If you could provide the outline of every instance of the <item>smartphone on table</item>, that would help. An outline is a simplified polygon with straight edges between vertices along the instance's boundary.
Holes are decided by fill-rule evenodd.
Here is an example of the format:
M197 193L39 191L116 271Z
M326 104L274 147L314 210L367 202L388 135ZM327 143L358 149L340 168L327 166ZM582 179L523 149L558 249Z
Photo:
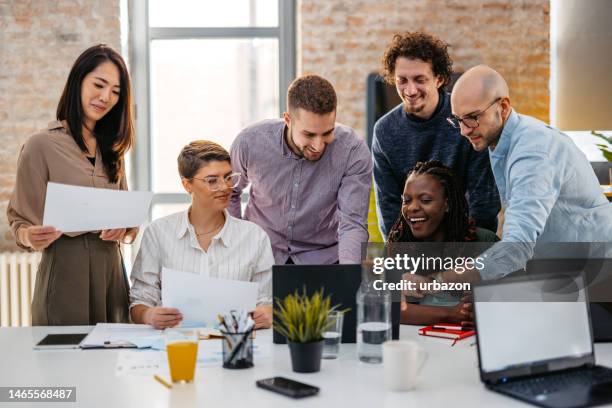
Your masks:
M75 333L73 334L48 334L40 341L34 346L34 349L70 349L79 348L79 345L84 338L89 334L87 333Z
M318 394L320 388L283 377L273 377L256 381L256 386L293 398L301 398Z

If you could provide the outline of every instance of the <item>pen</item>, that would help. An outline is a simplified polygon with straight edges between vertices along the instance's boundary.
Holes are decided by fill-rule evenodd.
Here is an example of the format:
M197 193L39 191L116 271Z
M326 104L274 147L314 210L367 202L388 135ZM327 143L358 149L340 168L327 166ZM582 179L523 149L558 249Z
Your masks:
M238 321L235 315L236 310L229 311L233 321L234 333L237 333L238 331Z
M225 327L225 331L228 332L229 332L229 330L226 324L225 319L224 317L218 314L217 317L218 321Z
M163 379L163 378L156 374L155 376L154 374L154 379L164 386L169 389L171 389L173 388L172 384L169 383Z

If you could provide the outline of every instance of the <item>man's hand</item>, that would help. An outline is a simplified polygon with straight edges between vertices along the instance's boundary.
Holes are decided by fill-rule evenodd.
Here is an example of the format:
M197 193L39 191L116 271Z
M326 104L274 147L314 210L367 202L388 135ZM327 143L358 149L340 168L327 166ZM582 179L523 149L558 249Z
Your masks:
M255 323L254 329L266 329L272 326L272 305L263 305L256 307L252 313L252 317Z
M403 290L401 294L405 297L423 298L429 292L422 290L421 286L433 281L429 276L423 276L409 273L405 273L401 276L403 281L411 282L414 284L410 286L415 289L411 290Z
M105 230L101 231L100 235L100 239L104 240L105 241L121 241L124 237L126 233L126 229L124 228L120 228L118 229L113 229Z
M152 326L156 329L163 329L176 326L178 324L182 321L183 317L181 313L178 309L174 308L160 307L150 307L142 314L144 323L148 324Z

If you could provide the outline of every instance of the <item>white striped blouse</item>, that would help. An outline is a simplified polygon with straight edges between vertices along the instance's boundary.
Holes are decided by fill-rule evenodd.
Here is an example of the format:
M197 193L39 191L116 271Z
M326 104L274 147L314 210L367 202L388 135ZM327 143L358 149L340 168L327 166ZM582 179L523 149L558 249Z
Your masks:
M259 282L258 305L271 303L271 289L272 267L274 260L269 238L262 228L251 222L235 218L225 212L226 220L222 230L214 236L208 250L204 251L198 243L195 231L188 218L188 210L154 220L144 232L141 244L131 274L132 285L130 297L131 303L130 307L140 304L152 307L161 305L161 271L163 267L185 272L204 274L208 277L215 278Z

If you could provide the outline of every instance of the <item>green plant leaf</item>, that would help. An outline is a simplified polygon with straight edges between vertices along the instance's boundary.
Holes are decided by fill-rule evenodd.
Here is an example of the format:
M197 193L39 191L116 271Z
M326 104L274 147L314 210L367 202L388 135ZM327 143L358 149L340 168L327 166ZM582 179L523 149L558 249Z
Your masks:
M604 140L606 143L611 144L612 144L612 136L606 136L603 134L595 131L591 131L591 134Z
M297 290L283 299L275 298L276 307L273 313L274 317L273 328L280 334L286 337L288 341L302 343L318 341L322 339L323 332L329 328L327 318L332 311L338 310L339 305L331 306L331 300L330 296L324 297L324 288L322 288L309 297L304 286L300 295ZM344 309L345 312L350 309Z

